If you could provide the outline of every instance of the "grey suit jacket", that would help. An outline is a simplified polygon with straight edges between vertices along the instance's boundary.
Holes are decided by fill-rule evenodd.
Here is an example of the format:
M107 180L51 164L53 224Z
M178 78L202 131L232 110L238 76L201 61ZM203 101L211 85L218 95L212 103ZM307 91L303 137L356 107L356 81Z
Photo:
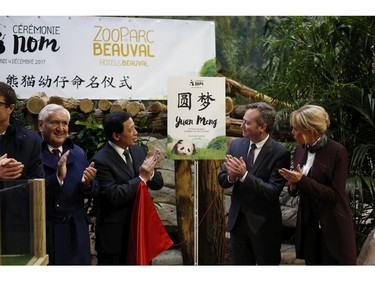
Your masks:
M278 170L282 168L290 168L290 151L270 137L266 142L259 153L252 168L248 167L248 173L244 181L237 180L233 186L231 207L229 212L228 225L229 230L232 230L237 220L239 213L242 212L245 216L252 234L256 236L265 234L280 233L282 225L279 200L279 196L286 182L284 178L279 174ZM247 159L247 155L250 143L249 139L243 138L233 140L226 154L239 158ZM218 176L220 185L224 188L230 187L234 184L229 183L227 179L227 173L224 165L222 165L222 169Z

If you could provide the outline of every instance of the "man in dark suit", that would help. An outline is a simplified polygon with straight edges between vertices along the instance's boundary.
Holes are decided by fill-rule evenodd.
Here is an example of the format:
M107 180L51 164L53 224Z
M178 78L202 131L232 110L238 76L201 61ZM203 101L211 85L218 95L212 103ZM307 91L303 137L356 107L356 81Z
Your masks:
M274 108L263 102L249 104L243 118L243 122L241 126L243 133L243 138L233 140L227 152L227 156L218 177L220 185L224 188L233 187L231 204L228 221L228 227L231 234L231 240L233 264L240 265L280 265L281 256L280 252L281 244L282 220L279 200L279 196L286 182L284 178L279 174L278 170L283 167L290 168L290 151L269 136L272 129L275 117Z
M100 186L97 208L96 235L96 248L98 255L98 265L122 265L126 264L127 251L132 211L135 198L138 187L141 181L144 181L150 189L157 190L162 188L164 183L161 173L154 169L159 160L157 153L153 156L143 147L136 144L138 134L135 128L135 125L129 113L123 111L108 113L103 120L104 131L108 141L104 147L93 157L97 171L97 176Z
M49 256L49 265L91 265L91 253L90 248L89 225L90 220L84 205L85 199L91 198L95 197L98 189L98 185L95 179L96 171L94 163L88 164L86 153L82 148L72 142L68 136L69 132L70 112L62 106L55 104L47 104L40 112L38 118L38 125L43 142L42 143L43 166L45 171L46 191L46 235L47 253Z
M42 162L41 145L41 141L37 133L22 127L18 124L13 116L17 101L17 97L13 88L6 83L0 82L0 185L0 189L25 184L27 179L44 178L44 172ZM32 227L30 223L30 189L19 187L2 192L1 197L0 209L1 217L1 233L0 233L2 249L2 254L26 254L31 253L32 247L30 240L30 234L32 231Z
M44 178L44 172L42 164L41 148L40 145L41 141L37 133L19 126L13 116L13 113L16 107L17 97L15 92L11 86L0 81L0 180L12 180L21 179Z

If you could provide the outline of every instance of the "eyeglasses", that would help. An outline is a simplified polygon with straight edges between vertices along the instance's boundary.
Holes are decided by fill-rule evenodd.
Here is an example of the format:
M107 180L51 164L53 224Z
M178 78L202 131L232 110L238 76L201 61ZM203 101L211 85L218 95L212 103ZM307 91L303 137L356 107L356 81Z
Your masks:
M0 102L0 106L4 106L5 107L9 106L8 103L2 102Z

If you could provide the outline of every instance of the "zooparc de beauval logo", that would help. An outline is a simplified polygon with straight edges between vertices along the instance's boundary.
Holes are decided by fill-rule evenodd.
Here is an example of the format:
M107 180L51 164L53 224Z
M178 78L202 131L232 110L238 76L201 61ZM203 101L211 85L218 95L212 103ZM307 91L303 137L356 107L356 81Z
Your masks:
M60 26L41 26L17 24L12 26L13 38L13 54L24 53L32 53L49 49L53 52L59 51L60 47L56 39L51 39L46 37L46 35L60 35ZM0 54L3 54L6 50L5 42L6 32L6 26L0 23Z

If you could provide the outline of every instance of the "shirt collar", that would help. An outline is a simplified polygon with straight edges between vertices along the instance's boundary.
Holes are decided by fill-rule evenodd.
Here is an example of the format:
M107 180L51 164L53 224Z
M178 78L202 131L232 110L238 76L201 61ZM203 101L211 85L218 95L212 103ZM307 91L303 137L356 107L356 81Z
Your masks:
M268 140L269 136L268 134L267 137L261 141L256 143L255 142L257 149L261 149L267 140ZM250 141L250 147L252 143L254 143Z
M110 141L108 141L111 146L115 149L120 156L122 156L125 150L126 149L122 148L119 146ZM128 151L128 148L127 149Z
M53 152L52 151L53 149L57 149L51 146L52 145L47 144L49 151ZM61 154L62 152L62 146L58 147L57 150L58 148Z

